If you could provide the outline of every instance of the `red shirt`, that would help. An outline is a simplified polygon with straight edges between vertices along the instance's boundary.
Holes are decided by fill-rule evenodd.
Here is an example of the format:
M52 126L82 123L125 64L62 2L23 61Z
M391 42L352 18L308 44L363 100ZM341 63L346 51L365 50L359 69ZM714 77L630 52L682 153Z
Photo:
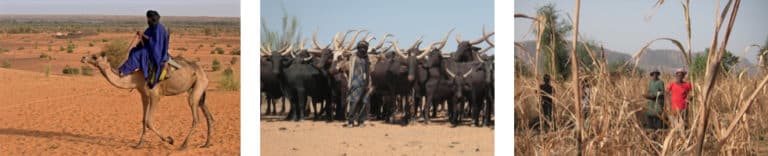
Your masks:
M680 84L677 82L671 82L668 88L671 96L671 102L672 110L677 111L679 111L685 109L687 104L687 96L691 89L691 84L688 82L682 82L684 83Z

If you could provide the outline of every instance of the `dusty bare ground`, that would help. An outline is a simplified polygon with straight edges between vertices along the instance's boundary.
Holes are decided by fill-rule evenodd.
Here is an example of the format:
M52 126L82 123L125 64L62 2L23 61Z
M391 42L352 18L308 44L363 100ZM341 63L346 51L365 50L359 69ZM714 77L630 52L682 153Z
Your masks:
M415 155L494 155L494 129L486 127L470 127L468 119L463 126L453 128L445 121L445 117L434 119L430 125L425 125L419 122L414 122L406 127L385 123L380 121L366 122L367 126L363 128L343 128L344 122L338 121L331 122L317 121L312 121L311 117L301 122L282 121L285 115L271 116L261 116L261 155L383 155L392 156ZM266 104L262 104L262 114L266 109Z
M135 149L131 147L138 142L141 126L142 113L140 99L138 93L114 88L100 77L71 76L56 76L46 77L40 73L14 70L0 69L0 81L4 82L0 94L0 119L0 152L4 155L166 155L212 154L227 155L238 155L240 148L240 117L239 92L208 91L207 102L216 120L215 129L213 136L213 147L204 149L195 147L203 144L205 140L206 126L203 117L190 140L190 149L182 151L175 151L188 133L191 124L191 113L185 95L163 98L154 118L154 124L160 132L173 137L176 145L163 144L156 135L148 132L146 138L148 142L143 149Z
M162 142L155 134L148 131L146 137L147 144L141 149L132 148L138 141L141 132L142 108L138 92L111 87L94 67L94 76L72 75L62 76L64 66L79 68L86 65L79 62L81 56L98 53L106 43L120 39L130 41L131 33L102 33L98 35L72 40L77 47L72 54L58 49L62 46L66 47L68 40L51 39L50 34L18 34L4 35L0 43L8 52L0 53L0 61L7 61L11 64L10 69L0 68L0 113L0 143L0 155L240 155L240 91L218 91L217 84L222 71L210 71L211 62L215 58L221 61L223 69L232 66L239 80L240 63L230 64L231 58L240 56L229 55L229 51L239 47L239 35L235 34L218 37L194 36L175 36L171 44L171 56L183 55L188 59L195 61L199 58L199 62L206 70L211 83L208 88L206 103L211 110L216 122L212 140L213 146L209 148L197 148L204 143L207 130L205 119L201 116L194 134L190 139L190 148L183 151L176 151L190 130L192 120L186 94L162 98L161 103L154 117L154 126L164 135L172 136L176 145L169 145ZM227 54L210 54L216 41L216 47L223 47ZM50 55L54 59L40 59L41 52ZM50 77L44 74L45 66L50 66ZM187 51L174 50L180 47L187 47ZM53 50L47 51L50 44Z

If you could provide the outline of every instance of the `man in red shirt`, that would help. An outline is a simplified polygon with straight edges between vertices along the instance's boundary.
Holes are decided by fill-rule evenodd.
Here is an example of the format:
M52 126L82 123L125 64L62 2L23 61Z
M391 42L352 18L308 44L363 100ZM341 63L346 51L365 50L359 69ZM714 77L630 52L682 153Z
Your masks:
M676 81L669 84L667 90L670 96L671 106L671 116L672 126L676 126L679 122L683 122L680 119L680 114L686 109L687 105L687 101L688 95L692 88L690 83L684 81L685 76L687 72L683 68L676 70L675 75Z

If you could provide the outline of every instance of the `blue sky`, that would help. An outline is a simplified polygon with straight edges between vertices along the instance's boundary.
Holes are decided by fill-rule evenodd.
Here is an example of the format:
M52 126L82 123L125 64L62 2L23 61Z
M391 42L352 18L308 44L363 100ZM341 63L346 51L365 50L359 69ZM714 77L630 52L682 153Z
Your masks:
M69 15L73 14L102 15L134 15L143 16L146 10L152 9L157 10L164 16L208 16L231 17L240 17L240 0L0 0L0 14L18 14Z
M595 40L603 44L607 48L628 53L633 53L640 49L646 42L656 38L665 37L674 38L687 43L683 11L680 1L674 0L669 0L657 10L651 20L646 22L643 18L651 13L655 0L637 1L593 0L591 1L581 1L580 32L585 38ZM764 44L768 38L768 1L762 0L744 0L740 7L727 49L739 56L745 56L744 51L747 46L753 44ZM692 0L690 14L691 15L693 51L701 51L710 46L714 34L715 12L716 0ZM574 1L570 0L554 1L515 1L515 12L535 16L535 9L550 2L554 3L561 12L573 15ZM530 34L524 39L522 37L529 29L531 24L530 20L515 20L515 40L534 40L536 35ZM655 43L651 48L658 49L675 49L674 45L665 41ZM746 56L754 63L757 49L753 48ZM720 7L724 7L727 0L722 0ZM723 35L727 22L720 31ZM562 15L563 20L568 18Z
M408 46L420 35L424 35L423 47L432 42L441 39L451 28L456 28L443 50L452 51L456 49L455 34L459 32L464 40L481 38L481 29L485 24L487 31L493 31L494 25L493 0L478 0L474 1L462 0L369 0L353 1L331 0L324 1L310 0L262 0L261 5L261 16L271 29L280 28L283 11L281 5L292 15L296 16L299 20L303 37L311 38L313 32L319 29L318 40L323 44L328 44L336 32L344 32L351 29L365 29L374 33L379 39L386 32L394 34L401 48ZM481 47L488 46L484 42Z

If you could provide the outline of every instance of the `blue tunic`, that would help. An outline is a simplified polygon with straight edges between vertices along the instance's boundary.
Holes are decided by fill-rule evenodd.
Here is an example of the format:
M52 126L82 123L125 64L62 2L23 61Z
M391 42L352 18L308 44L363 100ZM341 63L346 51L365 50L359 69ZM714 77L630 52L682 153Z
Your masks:
M119 69L120 72L124 74L129 74L138 69L143 73L144 77L147 81L150 88L153 88L157 83L160 78L160 74L164 66L164 63L169 59L168 50L169 34L163 25L158 23L156 26L150 27L144 31L144 35L149 37L149 39L145 41L143 45L139 45L131 49L128 57L126 61ZM150 77L151 74L155 77Z

